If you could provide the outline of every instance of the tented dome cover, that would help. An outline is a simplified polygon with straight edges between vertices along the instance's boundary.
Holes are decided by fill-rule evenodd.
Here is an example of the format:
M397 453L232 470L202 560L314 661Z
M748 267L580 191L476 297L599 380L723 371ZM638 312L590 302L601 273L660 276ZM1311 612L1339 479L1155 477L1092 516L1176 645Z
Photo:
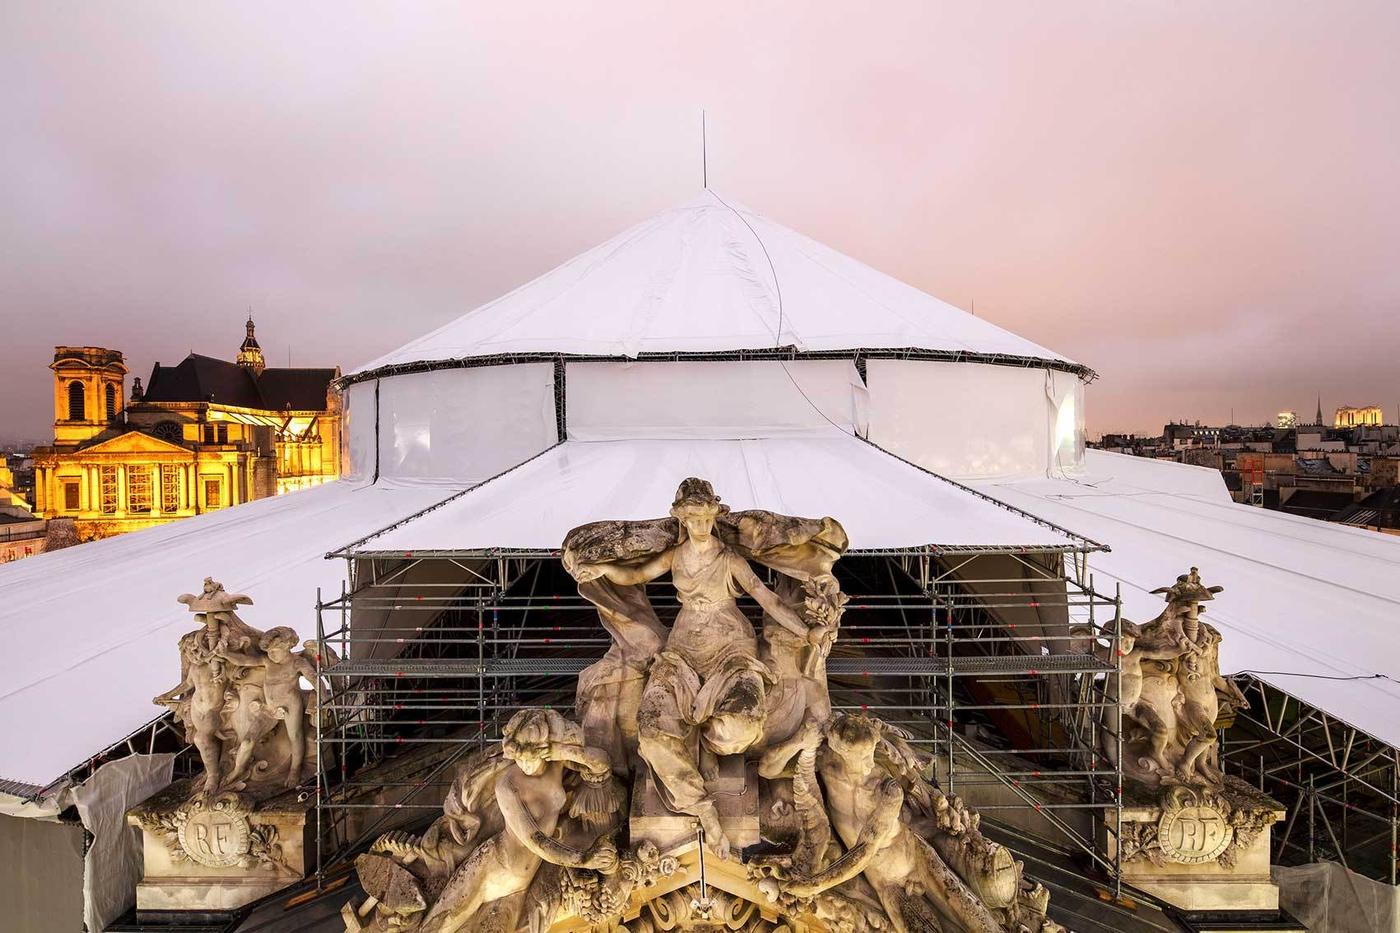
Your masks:
M632 358L651 353L710 353L790 347L800 352L915 349L988 361L1009 357L1087 373L1076 363L900 282L853 259L707 191L692 202L657 215L509 293L364 366L350 376L365 377L382 369L509 354L559 354Z

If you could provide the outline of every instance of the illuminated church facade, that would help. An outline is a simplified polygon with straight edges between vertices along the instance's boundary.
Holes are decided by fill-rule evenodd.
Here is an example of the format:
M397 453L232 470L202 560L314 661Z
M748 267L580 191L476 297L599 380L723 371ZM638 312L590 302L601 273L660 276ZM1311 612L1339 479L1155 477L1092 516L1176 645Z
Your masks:
M54 441L51 447L35 449L35 512L46 518L73 518L81 540L100 538L321 484L341 475L341 404L334 384L339 368L268 368L250 317L235 363L192 353L176 366L155 365L145 389L136 378L128 396L125 387L126 366L121 351L98 347L56 346L51 369L54 375Z

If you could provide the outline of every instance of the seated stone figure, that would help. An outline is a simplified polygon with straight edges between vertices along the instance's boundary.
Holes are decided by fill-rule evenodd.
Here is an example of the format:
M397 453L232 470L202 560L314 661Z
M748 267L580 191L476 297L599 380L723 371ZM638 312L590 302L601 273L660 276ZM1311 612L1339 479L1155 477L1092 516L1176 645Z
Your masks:
M669 572L682 606L661 652L650 668L637 717L640 756L648 763L669 808L698 818L708 843L721 858L730 850L714 800L707 791L695 743L711 756L743 755L763 737L766 693L774 677L760 658L754 626L740 610L735 599L745 593L756 599L768 616L796 636L815 646L823 644L828 630L819 626L809 626L758 578L746 559L715 533L717 518L728 511L706 481L692 478L681 483L670 513L679 523L678 543L639 563L570 561L566 566L581 584L604 578L617 585L640 586Z
M560 840L558 833L573 813L597 820L597 807L616 814L621 795L612 785L611 767L604 753L583 744L581 729L553 710L530 709L515 714L504 730L500 758L488 759L454 783L448 812L422 841L397 833L380 838L372 852L356 861L362 878L379 878L383 888L369 890L379 909L372 929L411 929L431 933L516 929L533 883L543 864L608 873L616 871L619 853L607 832L583 848ZM593 788L602 785L608 800L579 800L577 793L572 809L565 776L578 771ZM387 862L397 863L407 874L396 872Z
M1045 917L1046 896L1043 888L1029 888L1009 851L985 839L978 830L978 817L931 785L921 774L927 764L889 726L862 714L837 713L824 729L809 725L795 741L771 751L763 763L766 773L776 773L784 752L801 755L795 782L815 781L839 846L832 846L829 832L820 834L815 844L827 852L813 852L812 840L804 837L791 861L776 859L759 862L758 872L773 877L763 885L773 898L811 899L862 880L873 890L896 933L936 933L945 929L984 933L1021 928L1047 933L1060 929ZM815 763L814 773L804 776L802 758Z

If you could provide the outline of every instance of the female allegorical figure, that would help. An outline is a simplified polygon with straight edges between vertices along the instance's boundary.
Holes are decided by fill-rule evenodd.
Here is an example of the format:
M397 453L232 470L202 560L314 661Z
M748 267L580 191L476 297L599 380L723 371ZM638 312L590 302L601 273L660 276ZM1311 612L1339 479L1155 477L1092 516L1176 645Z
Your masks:
M766 690L772 675L760 659L755 630L735 601L742 592L754 597L771 618L795 634L820 645L827 632L823 626L808 627L797 613L760 581L744 557L715 534L717 518L728 511L705 480L690 478L681 484L670 513L680 524L679 541L641 562L574 563L569 569L582 585L602 579L623 587L644 584L670 572L682 606L664 646L651 666L637 716L639 754L651 768L667 805L674 811L693 815L700 820L707 842L722 858L728 855L729 843L722 830L714 800L706 790L694 741L698 736L701 754L724 756L743 754L763 736Z

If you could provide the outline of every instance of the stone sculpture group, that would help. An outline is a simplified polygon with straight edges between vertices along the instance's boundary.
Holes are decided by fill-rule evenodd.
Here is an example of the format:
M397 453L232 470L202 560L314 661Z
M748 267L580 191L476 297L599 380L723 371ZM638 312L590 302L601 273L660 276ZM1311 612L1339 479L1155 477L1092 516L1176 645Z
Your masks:
M314 775L316 695L301 685L317 682L313 641L298 652L298 633L282 625L263 632L244 622L234 610L253 601L243 594L229 594L219 582L206 578L201 592L179 596L201 625L179 639L180 683L152 701L171 710L188 743L197 750L204 771L201 779L179 782L131 811L129 819L144 830L146 841L144 880L138 891L138 908L186 908L192 896L208 907L234 907L283 886L304 871L302 830L308 805L294 789ZM210 889L211 880L229 871L244 875L244 884L226 890Z
M1279 805L1236 778L1225 775L1220 767L1217 723L1249 705L1238 687L1220 674L1220 632L1200 617L1222 586L1205 586L1195 566L1168 586L1153 591L1167 602L1159 616L1141 625L1123 621L1117 642L1119 677L1109 683L1117 702L1103 732L1103 755L1113 762L1121 749L1126 805L1116 844L1127 879L1186 908L1276 907L1276 891L1268 881L1267 828L1284 814ZM1239 868L1245 859L1251 860L1252 880ZM1112 640L1112 631L1097 633Z
M832 711L825 669L846 602L831 568L848 547L843 528L832 518L801 519L759 511L731 513L703 479L682 482L668 518L641 522L607 521L578 527L565 538L563 561L613 639L609 651L580 675L574 720L552 710L525 709L509 719L500 748L478 754L459 769L439 819L421 836L389 832L356 861L366 900L343 911L347 929L423 933L572 930L645 933L667 930L1049 933L1063 929L1046 918L1047 891L1028 882L1010 852L982 835L977 815L933 783L931 766L899 730L866 715ZM670 627L662 625L645 587L668 573L680 607ZM759 633L736 601L752 596L764 613ZM771 588L755 572L755 563L773 572Z
M342 910L347 932L630 933L694 930L764 933L1061 933L1047 916L1048 892L1027 880L1011 852L983 835L978 814L937 785L931 763L900 730L868 715L833 710L825 670L847 603L832 569L848 547L845 532L833 518L801 519L759 510L731 513L704 479L682 481L667 519L595 522L572 530L563 544L563 564L611 637L609 650L579 676L573 719L553 709L522 709L507 721L500 746L479 751L459 766L439 817L423 834L385 833L355 863L366 897ZM153 701L171 710L203 763L203 777L176 783L128 814L145 835L145 876L137 895L142 909L233 908L278 889L305 872L317 708L320 669L335 663L283 626L260 632L234 611L252 601L207 578L200 593L180 596L201 624L179 640L180 683ZM1151 622L1073 630L1080 651L1110 659L1118 674L1101 679L1110 699L1098 754L1121 767L1127 789L1118 820L1100 819L1105 849L1119 857L1124 879L1184 908L1276 907L1277 893L1268 880L1268 826L1283 815L1279 805L1221 771L1217 724L1248 704L1219 668L1220 633L1200 617L1221 586L1206 587L1194 567L1161 593L1167 607ZM647 587L667 576L679 607L664 625ZM758 630L738 601L747 596L762 610Z
M212 797L224 792L266 793L271 788L295 787L305 778L314 754L314 732L311 723L315 695L301 688L302 679L313 683L317 675L314 661L305 651L297 652L298 636L293 629L281 626L262 632L239 619L235 607L253 603L248 596L227 593L221 583L206 577L202 592L179 597L203 625L180 639L181 683L152 701L171 710L200 757L204 769L203 794Z

